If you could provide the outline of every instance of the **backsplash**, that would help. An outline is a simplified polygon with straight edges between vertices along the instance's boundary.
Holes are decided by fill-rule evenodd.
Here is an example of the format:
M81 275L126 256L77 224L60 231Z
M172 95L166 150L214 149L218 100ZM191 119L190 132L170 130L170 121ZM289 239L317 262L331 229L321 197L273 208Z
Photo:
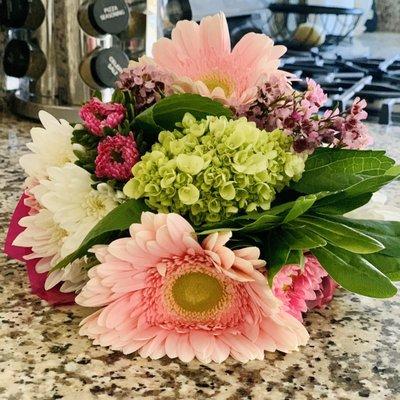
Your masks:
M381 31L400 32L400 0L375 0L378 18L378 30Z

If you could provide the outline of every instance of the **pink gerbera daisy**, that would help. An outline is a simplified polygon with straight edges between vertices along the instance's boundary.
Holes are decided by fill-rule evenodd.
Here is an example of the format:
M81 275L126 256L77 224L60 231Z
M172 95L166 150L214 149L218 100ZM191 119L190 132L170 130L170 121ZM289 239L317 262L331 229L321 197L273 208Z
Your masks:
M302 324L283 310L280 301L272 294L262 274L254 268L265 265L259 258L259 249L252 247L233 251L225 246L230 237L230 233L215 233L209 236L200 244L191 225L182 217L176 214L156 214L144 212L140 224L133 224L130 229L130 237L117 240L107 246L97 247L94 251L101 264L88 271L90 280L76 299L77 304L90 307L103 307L82 321L80 333L94 339L94 343L122 351L126 354L139 350L141 356L156 359L166 356L188 362L195 358L203 362L222 362L230 355L243 363L253 359L264 359L264 350L291 352L307 342L308 334Z
M337 285L322 267L318 260L311 254L307 254L306 256L304 268L296 264L291 264L284 266L274 278L272 289L275 296L282 300L285 310L302 322L302 314L313 308L318 308L322 307L331 301Z
M258 85L274 74L286 74L278 70L279 59L286 51L285 46L274 46L272 40L264 34L249 33L245 35L232 50L227 22L224 13L204 18L199 24L193 21L179 21L172 32L171 39L161 38L153 45L153 56L156 63L167 71L174 74L177 78L175 85L178 91L196 93L218 100L228 105L235 107L252 102L257 96Z

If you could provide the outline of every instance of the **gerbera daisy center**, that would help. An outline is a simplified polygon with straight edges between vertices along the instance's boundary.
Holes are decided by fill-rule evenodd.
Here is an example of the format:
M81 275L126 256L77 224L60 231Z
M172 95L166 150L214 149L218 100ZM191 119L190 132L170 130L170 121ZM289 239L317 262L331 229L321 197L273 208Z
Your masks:
M174 282L172 286L172 296L177 305L185 311L189 312L200 313L212 311L218 306L225 296L225 291L219 280L212 276L202 272L189 272L189 273L179 276Z
M234 90L234 86L233 82L226 77L219 74L215 72L214 72L207 75L206 75L199 79L200 80L205 84L210 91L211 92L216 88L221 88L224 92L227 97L231 95L232 94Z

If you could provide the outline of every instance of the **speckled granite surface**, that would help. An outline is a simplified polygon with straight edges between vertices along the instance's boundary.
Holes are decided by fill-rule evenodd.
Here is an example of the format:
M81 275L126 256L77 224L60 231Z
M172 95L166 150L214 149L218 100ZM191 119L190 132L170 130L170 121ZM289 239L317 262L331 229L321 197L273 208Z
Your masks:
M280 353L268 354L265 361L256 361L243 365L231 359L221 365L193 362L188 365L165 358L158 361L144 360L134 355L127 356L98 347L93 347L88 339L78 336L78 324L86 312L77 306L52 309L30 294L28 282L23 266L2 256L0 262L0 399L15 400L54 399L129 399L133 398L168 399L204 399L208 398L238 400L243 399L281 399L294 400L330 399L343 400L367 398L377 400L388 399L400 399L400 341L400 297L384 301L365 298L340 291L327 309L311 313L305 320L311 337L309 345L297 353L286 355ZM33 124L0 113L0 187L1 213L0 242L3 240L9 217L19 195L23 177L17 162L19 156L25 151L24 144L27 140L29 129ZM398 142L400 127L385 128L374 125L370 128L375 133L376 147L387 147L391 155L400 161ZM399 205L399 184L394 184L388 191L391 203Z
M400 2L397 0L375 0L378 19L378 30L383 31L400 32L400 23L399 25L400 18Z

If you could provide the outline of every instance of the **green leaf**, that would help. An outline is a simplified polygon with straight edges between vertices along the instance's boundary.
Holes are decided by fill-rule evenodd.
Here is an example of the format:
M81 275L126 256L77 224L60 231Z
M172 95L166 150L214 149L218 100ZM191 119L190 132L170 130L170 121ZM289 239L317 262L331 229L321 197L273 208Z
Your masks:
M300 265L303 270L305 263L305 259L304 252L301 250L293 250L291 251L290 251L289 255L286 261L287 264L291 264Z
M265 258L268 266L268 281L270 286L272 286L274 276L279 272L282 266L286 264L290 253L290 249L284 241L279 239L281 238L281 230L277 229L272 232L270 231L267 233L265 243L262 249Z
M241 233L260 232L273 228L281 224L282 218L278 216L271 215L267 212L259 213L260 214L245 215L238 217L231 218L226 220L215 223L211 223L205 224L200 227L196 230L197 234L201 235L208 234L216 232L223 230L240 231Z
M196 94L176 94L162 99L153 106L143 112L136 117L136 121L143 125L158 131L165 129L172 130L176 127L176 123L181 121L186 113L190 113L197 119L201 119L210 115L217 116L225 116L228 118L234 117L232 111L218 102Z
M273 278L285 264L289 263L291 253L302 253L307 250L326 245L327 243L325 240L307 229L290 229L288 226L284 225L280 227L267 232L265 243L263 250L263 255L266 259L268 267L268 280L270 284L272 284Z
M154 106L148 108L135 117L135 124L139 126L142 129L153 134L156 133L160 132L164 129L156 123L154 119L154 115L153 113L155 105L152 105ZM159 100L162 101L164 100Z
M303 214L311 208L316 201L318 196L314 195L310 195L306 196L302 196L297 199L294 203L293 206L286 215L282 223L286 223L291 221L297 218L301 215Z
M272 215L265 213L263 213L258 219L253 222L245 224L241 229L237 229L244 233L251 232L261 232L270 229L279 225L282 223L282 218L278 216ZM238 220L243 223L244 219Z
M177 94L165 98L157 103L154 107L153 113L155 122L160 126L170 130L175 128L177 122L181 122L185 114L189 113L199 120L211 115L214 116L225 116L230 119L233 115L231 110L220 103L209 98L194 94Z
M370 150L366 151L342 149L320 148L315 151L307 160L305 170L300 180L291 184L292 188L300 192L309 194L324 191L336 192L348 189L353 186L351 193L354 197L354 195L375 191L384 184L394 177L398 175L398 169L392 169L395 161L386 156L384 151L378 151ZM382 176L387 173L386 177Z
M394 296L397 292L397 290L388 277L387 277L373 265L359 254L355 254L342 249L329 245L311 250L321 264L328 273L339 285L348 290L366 296L380 298L388 298Z
M299 219L298 223L304 223L307 228L325 239L332 244L355 253L365 254L377 252L383 249L384 245L380 242L372 237L346 225L346 224L331 220L326 216L304 216Z
M87 235L77 250L66 257L57 264L52 270L55 270L64 268L73 261L86 255L89 249L95 245L107 243L107 240L112 236L129 228L132 223L140 222L141 213L148 210L148 208L143 201L139 200L130 199L118 206L105 216Z
M352 197L348 197L344 192L340 192L326 197L315 203L312 210L314 212L323 214L342 215L349 212L354 210L368 203L372 197L372 193L368 193Z
M343 217L331 217L331 219L338 222L346 225L351 228L356 229L360 232L362 232L375 239L384 245L384 249L379 253L394 257L400 257L400 222L396 221L387 221L365 220L359 220Z
M312 230L305 228L299 229L296 227L292 229L286 226L282 226L280 239L284 241L288 247L292 250L308 250L316 247L325 246L327 243L325 239L312 231Z
M375 253L362 256L384 274L392 281L400 281L400 258L388 256L379 252L380 253Z
M230 229L243 232L243 233L252 232L262 232L276 227L285 222L288 222L296 218L304 213L311 208L313 204L318 198L322 198L325 194L321 193L298 197L295 201L291 201L274 207L269 210L261 212L254 212L240 216L231 218L225 221L214 223L205 224L200 228L199 233L202 234L218 231L222 229Z

